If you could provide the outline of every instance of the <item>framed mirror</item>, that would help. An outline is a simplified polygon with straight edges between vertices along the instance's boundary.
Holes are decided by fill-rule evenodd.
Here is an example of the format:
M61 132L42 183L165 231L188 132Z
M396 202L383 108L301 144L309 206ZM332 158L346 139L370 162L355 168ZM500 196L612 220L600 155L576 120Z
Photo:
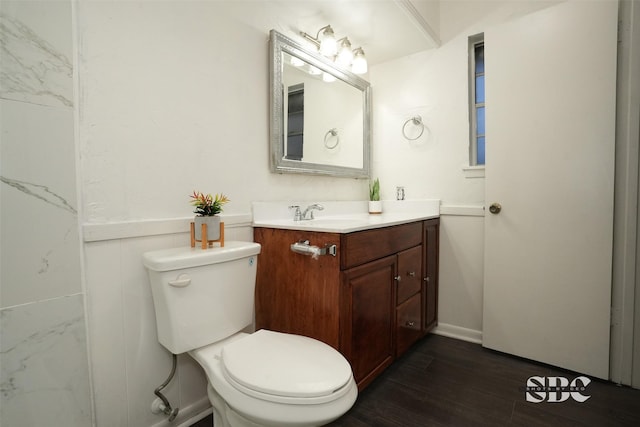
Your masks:
M338 67L330 60L307 49L297 42L271 29L270 36L270 83L271 87L270 138L271 171L279 173L297 173L358 178L368 178L370 174L370 127L371 91L369 83L351 72Z

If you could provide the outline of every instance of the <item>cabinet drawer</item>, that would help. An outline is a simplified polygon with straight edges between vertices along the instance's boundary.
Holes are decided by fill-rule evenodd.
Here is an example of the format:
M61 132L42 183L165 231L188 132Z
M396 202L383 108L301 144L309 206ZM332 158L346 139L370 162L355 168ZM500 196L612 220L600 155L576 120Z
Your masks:
M421 244L422 242L422 221L394 226L352 233L342 235L341 242L341 267L343 270L349 268L377 259L384 257Z
M397 304L400 304L421 290L422 286L422 246L416 246L416 247L403 251L398 254L397 289Z
M414 343L422 336L421 305L421 293L415 295L397 307L396 316L396 358L402 354Z

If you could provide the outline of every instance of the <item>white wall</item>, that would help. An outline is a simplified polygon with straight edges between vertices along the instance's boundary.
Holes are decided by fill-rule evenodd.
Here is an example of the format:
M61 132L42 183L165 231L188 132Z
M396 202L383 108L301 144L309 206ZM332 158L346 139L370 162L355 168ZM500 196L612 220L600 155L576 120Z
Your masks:
M225 2L128 2L81 2L78 6L78 32L80 51L81 120L80 131L83 200L86 221L91 222L152 218L182 217L191 214L187 201L190 191L223 192L233 201L224 210L230 213L249 212L251 200L270 198L301 198L345 199L364 198L367 183L362 181L270 174L268 166L268 35L238 23L224 14Z
M483 289L484 260L483 254L484 242L484 216L481 208L467 210L449 209L448 214L446 206L441 214L439 282L439 301L438 326L435 332L444 335L479 343L482 339Z
M150 414L154 388L164 381L171 368L171 355L157 343L152 299L141 259L143 251L188 244L188 218L193 216L188 196L194 190L213 193L224 192L232 200L225 208L228 239L252 239L250 224L251 202L261 200L363 200L367 194L367 181L270 173L268 162L269 128L268 36L225 16L225 2L127 2L78 2L76 16L79 57L79 141L89 323L96 422L101 427L168 425L165 416ZM173 406L181 407L177 424L208 406L204 372L188 357L180 356L177 376L165 391Z

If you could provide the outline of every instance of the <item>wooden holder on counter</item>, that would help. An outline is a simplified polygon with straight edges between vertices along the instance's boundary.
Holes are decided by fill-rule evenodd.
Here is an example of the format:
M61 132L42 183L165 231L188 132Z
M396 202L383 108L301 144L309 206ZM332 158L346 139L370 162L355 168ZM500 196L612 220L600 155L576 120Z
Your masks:
M219 239L211 240L207 240L207 224L205 223L202 224L201 233L201 240L196 240L195 235L195 223L191 221L190 225L191 237L191 247L195 247L195 242L201 242L201 249L206 249L212 246L214 242L220 242L220 246L224 248L224 222L220 222L220 235Z

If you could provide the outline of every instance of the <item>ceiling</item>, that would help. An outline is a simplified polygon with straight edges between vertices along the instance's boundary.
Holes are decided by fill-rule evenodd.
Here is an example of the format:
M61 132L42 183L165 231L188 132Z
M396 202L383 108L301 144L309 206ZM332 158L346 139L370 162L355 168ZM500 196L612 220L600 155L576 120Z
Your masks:
M425 5L435 1L413 0L263 0L261 1L238 1L228 2L229 12L237 19L267 34L272 28L294 39L303 40L299 35L302 30L315 37L320 28L330 24L338 39L347 36L352 44L353 48L363 47L370 65L384 62L439 46L438 35L429 24L425 15Z

